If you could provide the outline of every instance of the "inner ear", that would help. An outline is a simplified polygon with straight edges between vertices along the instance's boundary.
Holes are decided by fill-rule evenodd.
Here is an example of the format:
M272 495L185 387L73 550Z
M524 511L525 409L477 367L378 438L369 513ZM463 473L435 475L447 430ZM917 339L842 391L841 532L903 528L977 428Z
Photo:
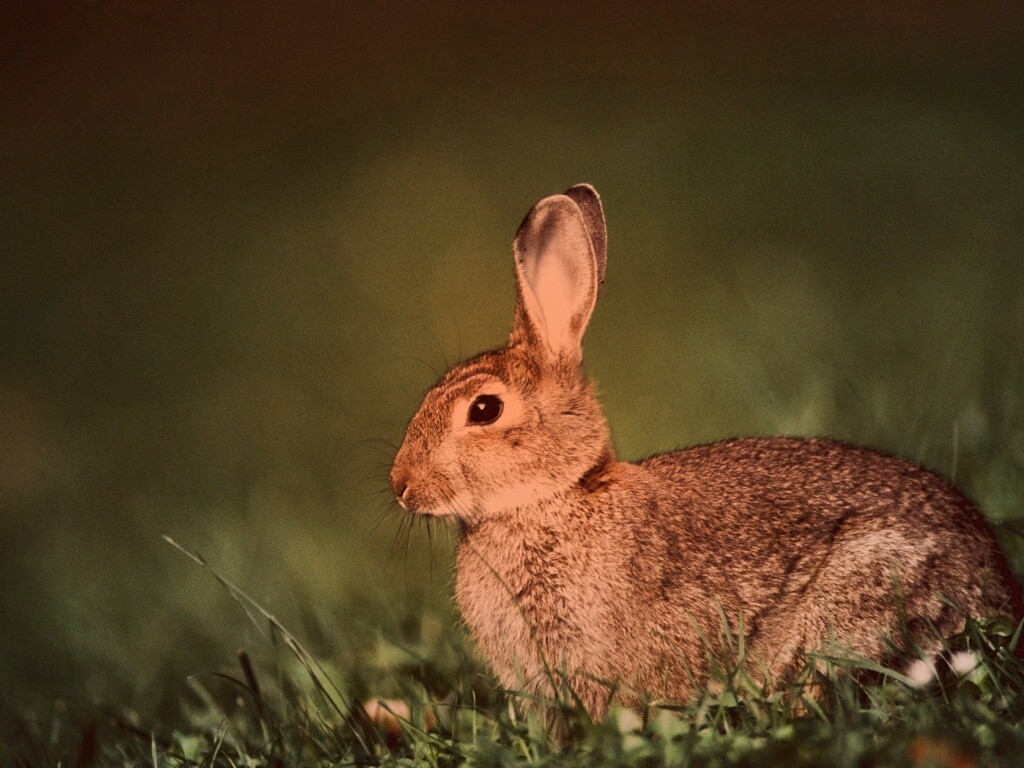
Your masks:
M589 184L581 183L570 188L564 193L577 204L581 211L594 253L599 291L605 279L607 256L607 228L601 200L595 188Z
M568 354L579 357L581 340L594 307L598 286L596 261L592 244L582 212L576 202L566 195L555 195L542 200L535 205L521 225L514 246L522 312L516 312L521 321L524 313L535 333L529 335L555 355Z

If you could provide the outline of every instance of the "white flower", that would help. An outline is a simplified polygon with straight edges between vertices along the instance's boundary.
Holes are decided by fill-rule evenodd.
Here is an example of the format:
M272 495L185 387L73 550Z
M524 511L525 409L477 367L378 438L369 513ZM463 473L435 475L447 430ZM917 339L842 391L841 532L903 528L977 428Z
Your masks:
M977 656L974 652L966 651L961 651L952 655L949 661L949 665L958 675L965 676L972 672L980 663Z
M936 669L933 661L929 659L918 659L911 663L906 672L906 675L910 686L916 688L922 688L926 686L934 680L936 676Z

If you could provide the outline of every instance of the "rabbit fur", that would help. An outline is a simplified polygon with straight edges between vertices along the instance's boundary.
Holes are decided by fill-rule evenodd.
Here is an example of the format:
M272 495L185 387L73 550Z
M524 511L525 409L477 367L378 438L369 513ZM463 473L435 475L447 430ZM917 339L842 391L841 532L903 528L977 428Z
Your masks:
M882 662L894 651L936 653L942 637L962 629L966 616L1020 615L1019 589L978 510L950 482L901 458L829 440L773 437L730 440L659 454L634 463L617 460L600 405L582 367L581 341L604 278L607 236L600 198L588 184L539 201L522 222L514 243L518 298L508 346L478 356L448 372L426 395L394 460L390 481L400 506L414 513L454 519L460 527L454 583L463 621L504 687L551 695L566 684L595 718L605 714L612 684L624 704L636 703L645 695L683 701L707 682L712 660L729 649L726 635L744 634L747 668L766 684L782 685L803 667L808 653L830 645Z

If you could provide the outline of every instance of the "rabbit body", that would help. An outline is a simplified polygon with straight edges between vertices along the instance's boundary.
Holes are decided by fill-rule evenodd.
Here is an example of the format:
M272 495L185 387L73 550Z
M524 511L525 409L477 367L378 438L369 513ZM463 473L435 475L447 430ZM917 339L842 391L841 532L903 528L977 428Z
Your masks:
M947 482L901 459L829 441L771 438L734 440L651 457L637 465L614 461L564 496L465 528L457 555L456 594L461 614L503 685L514 689L529 683L548 693L561 674L592 714L603 713L612 680L622 683L626 702L645 692L681 701L708 678L708 652L724 652L723 615L733 636L744 633L749 671L778 683L800 670L807 654L833 640L838 648L881 661L887 654L887 637L898 647L917 642L928 653L939 651L939 639L963 627L964 615L996 615L1009 597L997 548L969 502Z
M583 370L580 344L605 272L606 234L600 200L588 185L539 201L524 221L514 243L519 298L509 344L456 367L428 392L394 461L390 480L400 505L417 513L454 518L460 523L455 595L465 623L504 686L552 694L564 681L594 717L605 713L612 684L627 704L647 695L683 700L707 681L712 658L729 656L731 640L743 635L748 669L767 683L779 684L801 669L807 654L830 644L881 662L894 649L937 651L942 637L963 627L965 617L1019 611L1019 591L991 534L972 504L949 481L902 459L830 440L785 438L737 439L656 455L635 464L617 460L599 403Z

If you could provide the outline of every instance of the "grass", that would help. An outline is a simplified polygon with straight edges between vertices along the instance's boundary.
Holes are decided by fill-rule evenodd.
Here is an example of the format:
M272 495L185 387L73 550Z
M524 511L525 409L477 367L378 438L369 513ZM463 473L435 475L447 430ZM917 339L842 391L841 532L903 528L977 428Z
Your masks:
M660 766L932 766L939 768L1017 765L1024 754L1024 660L1015 654L1024 624L1015 627L1003 620L969 620L963 632L946 640L946 655L935 663L931 680L912 682L898 670L836 656L816 656L796 684L783 691L762 691L744 672L741 657L734 668L719 670L711 686L686 703L651 702L640 710L613 708L604 722L593 722L567 694L552 702L539 702L520 692L497 690L456 631L408 641L379 634L378 654L340 665L312 651L275 616L196 553L165 537L168 543L212 576L264 637L260 648L238 650L233 668L191 676L178 693L178 714L161 722L148 721L130 709L95 705L77 712L59 704L43 717L5 711L0 760L20 766L341 766L345 765L444 766ZM545 726L554 712L565 724L556 740ZM952 664L953 653L971 651L974 666Z

